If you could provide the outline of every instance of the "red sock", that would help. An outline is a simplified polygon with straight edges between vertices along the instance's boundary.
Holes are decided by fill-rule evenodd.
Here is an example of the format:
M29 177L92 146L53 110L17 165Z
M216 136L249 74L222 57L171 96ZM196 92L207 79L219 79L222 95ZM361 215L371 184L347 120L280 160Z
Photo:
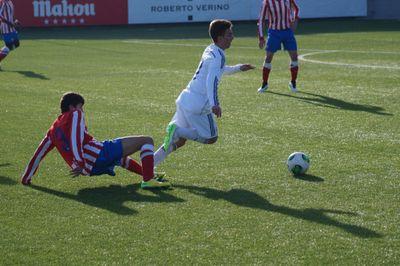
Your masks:
M291 65L290 69L291 73L291 81L294 82L296 81L298 73L299 68L297 64L295 65Z
M270 68L264 66L263 69L263 83L268 83L269 76L271 69L271 67L268 67Z
M130 171L140 175L142 176L143 174L142 166L137 162L131 158L129 157L125 157L121 159L121 167L122 167Z
M263 71L263 84L267 84L268 82L270 71L271 71L272 67L271 63L268 63L264 62Z
M143 179L146 182L150 180L154 177L154 146L151 144L146 144L141 147L141 151L140 155L142 163Z

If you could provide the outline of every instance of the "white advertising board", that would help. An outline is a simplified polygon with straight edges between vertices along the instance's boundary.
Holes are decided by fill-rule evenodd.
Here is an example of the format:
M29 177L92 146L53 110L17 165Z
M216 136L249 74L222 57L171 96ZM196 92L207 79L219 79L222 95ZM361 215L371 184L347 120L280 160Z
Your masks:
M168 23L191 22L199 22L210 21L216 18L221 18L233 20L256 20L258 17L262 0L128 0L128 20L130 24ZM367 16L367 0L297 0L300 10L300 14L301 18L347 17Z
M256 3L259 1L247 0L129 0L128 5L129 9L128 18L129 23L133 24L148 23L164 23L209 21L216 18L222 18L234 20L249 20L254 14L251 13L251 9L252 3Z

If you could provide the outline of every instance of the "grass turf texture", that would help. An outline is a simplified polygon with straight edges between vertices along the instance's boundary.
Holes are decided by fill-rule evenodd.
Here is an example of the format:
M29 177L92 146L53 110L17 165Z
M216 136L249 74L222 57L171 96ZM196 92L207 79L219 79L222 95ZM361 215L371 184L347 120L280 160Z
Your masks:
M301 93L291 94L287 87L289 76L287 55L281 52L275 56L268 94L256 94L260 82L263 51L258 50L254 24L242 23L235 26L236 38L227 53L227 64L247 62L258 66L258 70L225 77L219 89L224 116L219 120L220 138L216 144L208 146L192 143L170 157L161 168L166 171L175 185L173 190L151 192L139 189L140 178L120 169L115 178L110 176L69 178L67 167L56 151L51 152L42 163L31 187L19 185L19 177L42 137L59 112L59 98L65 91L77 91L86 98L85 110L89 131L99 140L127 135L146 134L154 136L156 146L162 142L165 128L174 112L174 100L192 77L204 47L209 43L206 24L162 26L28 29L21 33L22 45L3 62L0 77L1 136L0 143L0 264L268 264L397 264L400 258L399 194L400 112L399 70L327 65L302 62L298 86ZM392 21L329 20L325 21L306 21L300 24L297 37L301 54L322 50L340 50L344 51L306 57L315 60L353 64L378 65L399 67L400 51L400 23ZM294 179L285 168L286 157L294 151L305 151L311 158L311 168L306 176ZM370 53L355 53L350 51L366 51ZM391 52L383 55L375 51Z

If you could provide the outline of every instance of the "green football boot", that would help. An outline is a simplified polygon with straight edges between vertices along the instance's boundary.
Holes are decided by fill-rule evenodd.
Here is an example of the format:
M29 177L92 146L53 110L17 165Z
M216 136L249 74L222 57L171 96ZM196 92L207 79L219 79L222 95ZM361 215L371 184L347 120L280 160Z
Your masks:
M144 189L164 188L167 188L171 186L170 182L168 181L162 181L162 182L157 180L157 179L154 178L148 181L142 181L141 184L141 188Z
M164 137L164 142L163 146L165 151L169 151L168 150L170 146L173 142L174 134L176 130L176 124L172 123L171 123L167 126L166 130L167 134L165 138Z

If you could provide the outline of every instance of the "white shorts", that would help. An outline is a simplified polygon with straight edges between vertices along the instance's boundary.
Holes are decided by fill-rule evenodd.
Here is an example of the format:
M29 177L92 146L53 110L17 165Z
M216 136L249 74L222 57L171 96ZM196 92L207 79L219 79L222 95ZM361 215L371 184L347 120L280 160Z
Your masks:
M201 138L209 139L218 136L218 130L216 122L213 113L203 114L194 114L189 112L177 105L176 112L171 121L180 127L185 128L194 128Z

